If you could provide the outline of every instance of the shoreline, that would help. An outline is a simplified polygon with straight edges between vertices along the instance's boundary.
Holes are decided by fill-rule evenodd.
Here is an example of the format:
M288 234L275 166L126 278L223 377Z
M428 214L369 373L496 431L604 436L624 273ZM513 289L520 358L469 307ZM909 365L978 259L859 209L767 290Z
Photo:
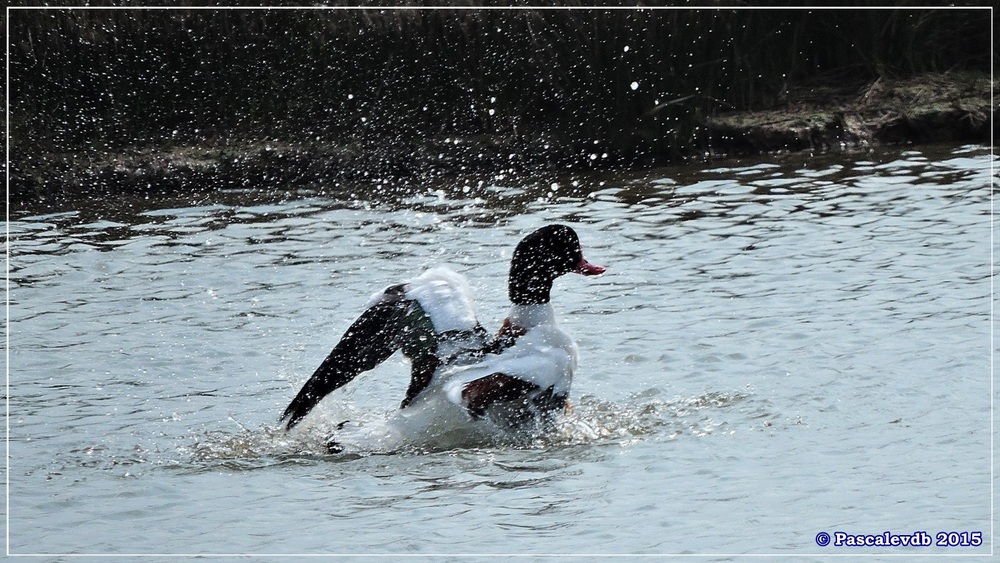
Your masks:
M485 135L393 140L376 138L340 144L314 140L212 139L154 147L135 147L119 151L46 154L11 159L9 194L12 205L116 194L142 195L173 194L219 189L266 186L289 189L346 183L377 183L498 174L531 174L543 170L571 172L642 168L703 160L715 161L754 155L803 152L832 153L871 149L880 146L932 144L945 142L989 144L992 86L988 74L965 72L946 74L925 74L903 79L882 78L864 85L798 87L785 92L780 107L757 111L731 111L702 119L703 135L682 160L665 160L653 154L638 154L633 157L592 153L555 138L521 139ZM640 118L634 131L641 139L644 125ZM656 117L651 111L644 119Z
M726 156L809 150L826 152L844 149L890 145L925 144L947 142L989 143L992 88L989 75L976 73L926 74L902 79L881 78L860 86L799 88L786 94L786 107L758 112L734 112L709 119L707 124L715 147L721 147Z

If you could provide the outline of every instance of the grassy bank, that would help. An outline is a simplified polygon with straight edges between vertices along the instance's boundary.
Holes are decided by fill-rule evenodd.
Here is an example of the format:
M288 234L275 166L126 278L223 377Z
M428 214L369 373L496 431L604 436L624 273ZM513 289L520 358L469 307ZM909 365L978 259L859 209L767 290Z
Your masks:
M953 72L949 73L927 73L901 78L880 77L866 84L800 86L787 93L783 102L765 110L721 113L707 118L705 124L709 140L707 152L714 155L745 155L765 152L807 150L818 152L869 148L877 145L921 143L988 143L990 138L992 95L995 85L987 74L974 72Z
M17 10L10 12L10 120L12 192L28 194L102 186L156 183L235 182L266 176L301 182L437 173L481 167L608 166L661 163L708 151L727 151L726 141L741 135L725 117L739 112L749 115L789 106L803 93L834 86L841 92L920 75L946 76L989 69L991 53L988 11L927 9L870 10L732 9L641 10L161 10Z

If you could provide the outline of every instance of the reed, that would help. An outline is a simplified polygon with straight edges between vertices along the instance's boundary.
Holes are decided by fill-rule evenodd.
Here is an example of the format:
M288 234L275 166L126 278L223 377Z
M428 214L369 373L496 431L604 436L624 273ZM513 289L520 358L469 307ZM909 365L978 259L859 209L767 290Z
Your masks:
M227 145L242 140L276 140L333 145L400 146L416 152L427 143L446 138L488 138L497 150L545 152L541 147L557 147L561 158L583 165L669 160L701 149L704 117L733 109L758 109L775 106L790 86L827 82L864 84L880 76L906 76L926 71L983 70L990 68L990 23L985 11L922 8L874 10L738 10L723 8L672 10L548 10L414 9L282 10L15 10L10 12L10 131L14 162L36 151L118 151L128 148L190 143Z

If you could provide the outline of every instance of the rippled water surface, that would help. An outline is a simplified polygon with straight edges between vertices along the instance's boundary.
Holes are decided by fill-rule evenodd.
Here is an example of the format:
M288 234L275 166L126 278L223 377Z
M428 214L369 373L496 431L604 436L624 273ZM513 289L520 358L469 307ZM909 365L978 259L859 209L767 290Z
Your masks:
M824 157L793 157L577 177L493 178L465 184L325 186L293 193L272 189L147 199L112 198L55 209L12 205L10 229L9 480L10 549L13 553L304 554L646 553L988 553L990 548L991 155L979 146ZM574 225L591 261L610 267L602 278L561 277L552 293L557 314L582 349L571 398L575 409L555 433L529 445L395 452L357 446L335 455L324 452L324 440L336 423L377 424L399 404L409 370L399 355L329 397L301 432L277 432L276 417L375 291L443 263L467 275L477 294L480 321L495 329L506 312L505 264L521 235L554 220ZM855 548L816 545L817 532L981 531L981 547Z

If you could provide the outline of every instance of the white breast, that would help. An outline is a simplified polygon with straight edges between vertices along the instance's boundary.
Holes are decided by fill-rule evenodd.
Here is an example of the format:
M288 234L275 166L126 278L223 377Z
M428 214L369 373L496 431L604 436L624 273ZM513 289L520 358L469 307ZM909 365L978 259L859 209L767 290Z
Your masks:
M496 355L488 355L479 363L469 366L459 366L443 369L438 373L439 381L450 401L460 405L463 387L470 382L494 373L503 373L537 385L543 391L551 387L555 394L568 394L578 360L578 349L571 337L555 324L551 306L545 305L513 306L510 317L512 324L527 328L527 332L518 338L513 346ZM530 320L538 323L527 327L519 323ZM532 311L524 311L525 307L532 307Z

